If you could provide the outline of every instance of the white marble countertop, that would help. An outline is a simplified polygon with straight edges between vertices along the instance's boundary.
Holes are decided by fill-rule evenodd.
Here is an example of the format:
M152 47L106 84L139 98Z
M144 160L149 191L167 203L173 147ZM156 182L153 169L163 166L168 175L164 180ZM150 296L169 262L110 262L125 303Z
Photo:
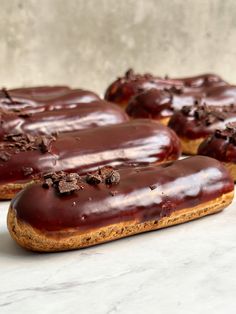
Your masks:
M6 216L8 203L0 203L0 314L15 313L19 314L58 313L102 314L129 313L134 314L172 313L177 314L214 313L231 314L235 313L236 303L236 201L222 213L188 223L165 229L144 234L86 249L76 251L52 254L38 254L25 251L16 245L8 234L6 226Z

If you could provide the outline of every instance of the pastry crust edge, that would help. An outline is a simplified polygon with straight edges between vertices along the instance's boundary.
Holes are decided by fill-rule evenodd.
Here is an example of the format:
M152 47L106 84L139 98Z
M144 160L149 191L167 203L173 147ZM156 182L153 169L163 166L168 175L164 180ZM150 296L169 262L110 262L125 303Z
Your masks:
M225 167L226 167L234 181L236 182L236 163L230 162L222 162Z
M15 210L11 207L9 208L7 220L8 229L13 239L22 247L29 250L41 252L50 252L63 251L83 248L103 243L141 233L159 229L186 222L208 215L216 213L222 210L231 203L234 195L234 191L226 193L215 199L190 208L179 210L172 212L170 216L164 217L158 220L154 220L145 222L129 221L110 225L83 232L82 232L77 229L66 229L59 231L50 233L41 231L18 219Z
M181 137L177 134L179 138L181 143L182 153L188 155L197 155L198 151L198 149L200 145L205 139L205 137L203 137L196 139L193 140L182 137Z

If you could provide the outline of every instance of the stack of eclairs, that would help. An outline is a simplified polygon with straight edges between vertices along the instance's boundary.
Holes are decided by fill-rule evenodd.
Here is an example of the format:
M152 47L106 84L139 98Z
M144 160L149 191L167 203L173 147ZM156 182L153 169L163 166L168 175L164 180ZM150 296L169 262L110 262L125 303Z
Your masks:
M234 194L234 180L236 180L236 87L229 84L217 75L207 74L184 78L163 78L147 74L135 74L132 70L128 70L123 77L117 79L107 88L104 100L91 90L73 89L66 86L45 86L11 89L1 88L0 93L0 200L12 199L9 207L7 221L8 229L13 239L24 248L35 251L52 252L82 248L144 232L154 230L189 221L221 211L232 202ZM181 153L194 156L181 158Z

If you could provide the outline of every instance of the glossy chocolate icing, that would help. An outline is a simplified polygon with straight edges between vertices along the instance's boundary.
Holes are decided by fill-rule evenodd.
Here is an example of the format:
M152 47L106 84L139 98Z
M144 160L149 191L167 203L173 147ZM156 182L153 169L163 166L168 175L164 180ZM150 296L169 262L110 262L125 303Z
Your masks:
M131 118L145 118L160 119L172 116L174 112L180 110L185 106L193 106L197 104L205 105L219 109L236 105L236 86L224 85L226 86L215 86L207 89L207 85L204 89L195 88L187 89L186 88L179 90L177 89L173 89L161 91L153 88L137 94L129 102L126 111Z
M68 195L59 195L52 186L45 190L41 184L35 184L25 189L17 195L11 204L12 208L16 211L17 218L40 230L47 232L54 232L71 228L75 228L82 232L85 230L91 230L98 227L129 221L143 222L153 220L158 220L163 217L168 216L174 211L193 207L215 199L223 194L233 191L234 187L233 182L225 168L218 161L205 157L198 156L154 167L132 168L120 170L120 181L118 185L108 186L102 183L95 186L84 183L83 188Z
M120 123L128 121L128 117L120 107L105 101L100 100L89 103L82 103L78 106L72 109L64 109L52 111L45 111L32 114L25 114L25 112L17 113L0 113L0 139L3 139L3 135L9 134L26 133L34 135L48 135L57 132L61 133L66 132L70 132L88 128L112 124Z
M3 109L13 111L24 109L31 113L50 110L55 110L65 108L72 108L76 107L76 104L83 103L88 103L100 99L98 95L90 91L79 89L72 89L66 86L41 86L39 87L25 88L21 88L9 90L3 89L0 92L0 108Z
M175 92L168 90L149 89L145 91L138 94L131 99L127 106L126 111L129 116L133 118L143 118L160 119L172 116L174 111L180 110L184 106L193 106L196 102L203 95L198 91L194 91L186 93L176 90Z
M180 146L178 138L173 131L166 127L154 122L147 120L136 120L126 123L83 130L76 132L64 134L59 134L56 140L51 143L49 152L42 154L40 149L29 151L21 151L17 153L11 153L15 148L10 148L7 142L3 142L0 151L11 155L6 161L0 159L0 184L19 182L27 182L33 177L29 176L25 176L22 170L25 167L33 169L32 175L37 175L43 172L64 170L69 172L76 171L80 173L90 171L100 166L109 165L116 167L121 167L135 165L143 165L177 159L180 154Z
M225 107L225 111L203 106L196 106L189 109L183 106L182 110L175 112L169 121L168 126L174 130L178 136L193 140L196 139L208 136L208 135L213 133L217 129L224 129L228 123L236 121L236 109L234 108L229 109L229 112ZM206 115L202 114L201 110L209 112Z
M204 140L201 144L198 149L198 154L200 155L209 156L217 159L223 162L225 162L236 163L236 124L232 129L218 130L217 130L210 136Z
M110 85L107 89L105 95L105 99L126 106L133 96L153 88L161 90L170 90L174 88L188 94L203 93L206 88L214 87L229 84L224 81L218 76L213 74L205 74L197 76L186 78L173 79L167 78L162 78L154 76L150 74L135 74L132 70L128 70L123 77L119 78Z
M206 95L201 101L202 104L205 104L209 106L219 107L220 108L225 106L236 105L236 86L226 85L228 86L222 86L209 88L206 93Z
M107 89L105 95L105 99L112 102L122 105L127 105L130 99L135 95L143 91L148 90L152 88L163 90L164 89L169 89L175 86L179 88L183 87L183 82L175 80L173 81L160 78L147 73L145 74L135 74L132 70L128 70L123 77L119 78L110 85Z
M203 88L215 86L227 85L228 83L224 81L221 77L215 74L209 73L205 74L203 74L190 77L179 78L175 79L172 78L173 82L175 80L183 82L184 85L187 89L187 87L194 88L200 88L205 87Z

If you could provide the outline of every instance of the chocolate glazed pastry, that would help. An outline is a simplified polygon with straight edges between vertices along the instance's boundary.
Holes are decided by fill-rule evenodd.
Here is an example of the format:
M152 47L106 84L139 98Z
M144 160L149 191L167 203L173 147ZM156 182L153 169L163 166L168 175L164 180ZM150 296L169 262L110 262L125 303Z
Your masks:
M119 78L110 85L107 89L105 95L105 99L120 105L123 107L126 107L131 98L135 95L143 91L153 88L162 90L171 88L174 86L178 87L182 87L183 83L177 80L171 81L173 80L168 80L156 77L148 73L144 74L135 74L133 70L129 69L123 77Z
M8 90L4 88L0 91L0 108L5 110L14 111L23 110L21 109L28 110L28 113L32 113L44 111L50 111L60 109L70 108L74 108L80 103L88 103L100 99L98 95L90 91L79 89L71 89L65 86L40 86L42 87L23 88Z
M126 107L132 97L140 93L148 90L154 88L160 90L170 90L174 88L182 90L183 93L191 94L200 93L202 94L206 88L215 87L229 84L222 80L219 76L212 74L205 74L197 76L187 78L171 79L167 77L163 78L157 77L150 74L135 74L133 70L129 69L123 77L119 78L110 85L107 89L105 95L105 99L112 102L116 103L124 107Z
M194 91L190 93L184 93L182 89L174 87L167 90L159 90L153 88L140 93L133 97L131 99L126 109L127 114L132 118L149 118L155 120L162 123L162 124L167 125L171 117L175 111L180 110L184 106L193 106L204 95L198 91Z
M228 85L228 83L224 81L221 77L215 74L209 73L208 74L204 74L190 77L180 78L174 79L172 78L173 82L175 80L183 82L185 88L206 88L214 86L221 86Z
M175 111L181 110L184 106L205 105L212 107L218 110L226 109L227 110L236 105L236 87L232 86L216 86L209 88L205 84L205 88L201 89L201 84L196 84L194 88L178 88L174 87L170 89L160 90L153 88L139 93L133 97L132 97L127 106L126 111L131 118L150 118L158 121L166 125L167 125L171 117Z
M198 150L198 154L212 157L219 160L224 163L224 164L229 171L235 182L236 180L236 122L227 125L224 130L216 130L213 134L203 141Z
M236 121L236 108L234 107L223 108L220 110L211 107L203 106L197 106L193 107L185 106L181 110L174 113L169 122L168 126L174 130L180 139L183 153L192 155L197 154L198 148L199 146L207 136L211 134L217 129L224 129L228 123Z
M216 108L229 107L233 105L236 105L236 86L227 85L225 86L214 87L207 89L207 91L205 97L201 100L201 104L204 104L208 106L212 106Z
M0 198L5 199L10 198L26 185L39 178L40 173L51 171L62 171L84 173L95 169L100 166L109 165L116 167L124 167L138 165L144 165L155 164L171 160L179 159L180 151L180 144L178 139L174 132L168 128L160 124L146 120L136 120L126 123L83 130L76 132L64 134L59 134L57 138L45 136L37 137L26 135L10 135L6 137L0 149Z
M52 111L46 111L30 114L22 110L17 113L0 113L0 140L3 140L4 135L11 134L27 133L33 135L48 135L59 132L61 133L75 131L88 128L112 124L120 123L128 121L128 117L120 107L105 101L100 100L89 103L82 103L74 109L64 109Z
M218 212L230 204L233 198L234 190L234 184L228 172L221 163L216 160L206 157L197 156L154 167L148 167L123 169L118 172L111 169L100 170L84 178L80 178L76 173L68 175L62 173L58 174L52 173L46 175L44 183L31 185L18 194L11 203L8 214L8 228L13 239L24 248L35 251L50 252L76 249L93 245L148 231L162 228L192 220L200 217Z

